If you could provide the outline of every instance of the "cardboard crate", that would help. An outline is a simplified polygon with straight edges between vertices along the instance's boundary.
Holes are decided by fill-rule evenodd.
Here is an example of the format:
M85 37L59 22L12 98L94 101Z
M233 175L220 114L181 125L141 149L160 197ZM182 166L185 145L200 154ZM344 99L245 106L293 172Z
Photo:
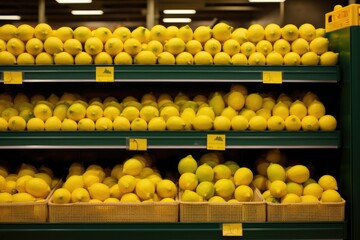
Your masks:
M321 203L323 202L315 203L288 203L284 204L274 203L267 202L267 222L287 222L296 221L300 222L319 221L344 221L345 209L345 199L341 202L337 203Z
M251 202L225 203L194 202L184 202L180 201L180 222L266 222L266 204L259 190L254 188L254 196Z
M326 32L330 32L333 31L347 27L354 26L359 26L360 24L360 4L351 4L349 5L325 14L325 28Z
M58 204L53 203L51 197L48 204L49 206L49 222L178 222L179 203L178 201L172 202L152 202L130 203L80 203Z

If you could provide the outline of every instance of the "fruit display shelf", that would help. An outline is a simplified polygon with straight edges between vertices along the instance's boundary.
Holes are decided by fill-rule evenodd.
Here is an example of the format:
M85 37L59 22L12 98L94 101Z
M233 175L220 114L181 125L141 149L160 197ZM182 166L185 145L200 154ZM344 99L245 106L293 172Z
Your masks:
M114 82L162 82L166 83L173 82L248 82L263 82L263 72L282 72L282 83L290 82L297 83L305 82L310 83L337 83L340 79L340 73L339 66L266 66L204 65L39 65L35 66L27 65L0 65L0 72L22 72L22 82L52 82L56 81L63 82L95 82L97 67L114 67ZM1 74L0 81L4 83L4 74Z
M44 149L48 148L67 149L73 148L78 149L93 149L97 148L102 149L129 149L130 141L141 139L146 139L145 147L148 149L207 149L207 138L209 134L221 135L225 135L225 145L226 149L259 148L295 148L300 149L305 148L336 149L341 147L341 136L340 131L335 131L224 131L123 131L47 131L43 132L35 131L16 131L0 132L0 149L20 149L33 148Z

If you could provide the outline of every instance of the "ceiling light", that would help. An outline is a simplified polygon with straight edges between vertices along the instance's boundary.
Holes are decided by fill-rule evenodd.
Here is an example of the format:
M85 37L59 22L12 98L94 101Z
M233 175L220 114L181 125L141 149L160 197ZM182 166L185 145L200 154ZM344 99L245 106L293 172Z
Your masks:
M92 0L56 0L58 3L63 4L77 4L88 3L92 3Z
M162 13L167 14L195 14L196 12L196 10L192 9L167 9L162 11L164 12Z
M259 2L285 2L285 0L249 0L249 2L256 2L254 3Z
M103 11L101 10L73 10L70 12L74 15L103 15Z
M17 15L0 15L0 20L20 20L21 18L21 16Z
M192 21L191 18L163 18L163 22L166 23L190 23Z

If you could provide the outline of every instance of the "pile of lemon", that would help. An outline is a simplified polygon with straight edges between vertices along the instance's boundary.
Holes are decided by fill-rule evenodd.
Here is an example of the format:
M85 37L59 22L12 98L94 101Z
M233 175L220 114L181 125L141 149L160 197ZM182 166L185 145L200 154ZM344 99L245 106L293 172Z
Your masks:
M51 202L58 204L83 202L86 203L116 203L120 202L124 203L155 202L174 202L177 195L177 187L174 181L162 177L159 170L153 165L151 157L147 154L134 154L131 158L127 159L122 163L116 165L110 169L101 166L97 164L92 164L85 168L83 164L78 162L72 163L69 168L69 172L64 183L61 188L56 189L51 198Z
M192 155L188 155L180 160L178 164L178 171L180 175L178 183L180 190L181 201L186 202L230 202L249 202L254 200L254 190L251 185L253 178L253 173L248 167L240 167L235 161L225 160L223 154L220 152L215 151L205 153L197 160L194 159Z
M303 130L308 131L315 131L319 130L330 131L337 129L337 121L335 117L327 112L324 104L318 95L310 91L294 96L283 93L277 96L270 94L253 92L249 94L247 87L241 84L233 84L227 92L212 92L208 95L197 94L193 96L183 92L179 92L174 95L167 93L159 93L149 92L138 98L131 95L120 100L113 96L109 96L105 98L95 97L88 99L78 94L65 92L61 95L52 94L47 97L41 94L29 96L23 93L18 93L14 96L6 92L0 94L0 131L24 131L22 130L35 131L115 131L139 130L143 131L186 130L220 130L224 131L233 130L237 131L246 130L261 131L265 130L278 131L284 130L295 131Z
M204 65L215 64L225 65L229 64L244 65L336 65L338 60L338 54L329 50L329 40L326 38L324 28L315 28L311 23L305 23L298 27L293 24L288 24L282 27L274 23L263 26L259 24L253 24L247 28L240 27L236 28L225 23L221 22L212 27L200 25L194 29L187 25L181 27L156 25L150 29L140 26L132 30L123 26L117 28L112 31L106 27L99 27L93 30L85 26L80 26L75 29L65 26L55 29L45 23L40 23L33 27L27 24L16 26L8 24L0 26L0 64L135 64L200 64Z
M334 176L327 174L321 176L317 181L311 177L309 168L307 166L300 164L286 166L286 157L278 148L265 153L263 157L259 158L256 163L256 169L257 173L254 177L253 184L261 191L263 196L266 201L274 203L292 203L311 202L315 203L324 202L342 202L343 200L338 190L338 186L337 181Z
M0 166L0 203L6 203L29 202L44 202L50 193L51 189L52 189L59 183L59 178L54 177L53 171L49 167L41 166L38 168L31 164L23 163L19 168L19 169L16 173L12 173L4 166Z

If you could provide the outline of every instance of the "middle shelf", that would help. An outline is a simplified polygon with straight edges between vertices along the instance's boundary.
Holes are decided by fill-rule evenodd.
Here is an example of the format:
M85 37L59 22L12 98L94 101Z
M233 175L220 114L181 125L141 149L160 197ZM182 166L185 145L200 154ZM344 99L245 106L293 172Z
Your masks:
M98 148L105 149L129 149L129 140L146 139L147 143L147 149L207 149L207 139L209 134L225 136L225 145L226 149L248 149L255 148L259 149L276 148L294 148L301 149L305 148L336 149L341 147L341 132L337 130L335 131L105 131L54 131L34 132L26 131L0 132L0 149L25 149L29 148L46 149L94 149Z

